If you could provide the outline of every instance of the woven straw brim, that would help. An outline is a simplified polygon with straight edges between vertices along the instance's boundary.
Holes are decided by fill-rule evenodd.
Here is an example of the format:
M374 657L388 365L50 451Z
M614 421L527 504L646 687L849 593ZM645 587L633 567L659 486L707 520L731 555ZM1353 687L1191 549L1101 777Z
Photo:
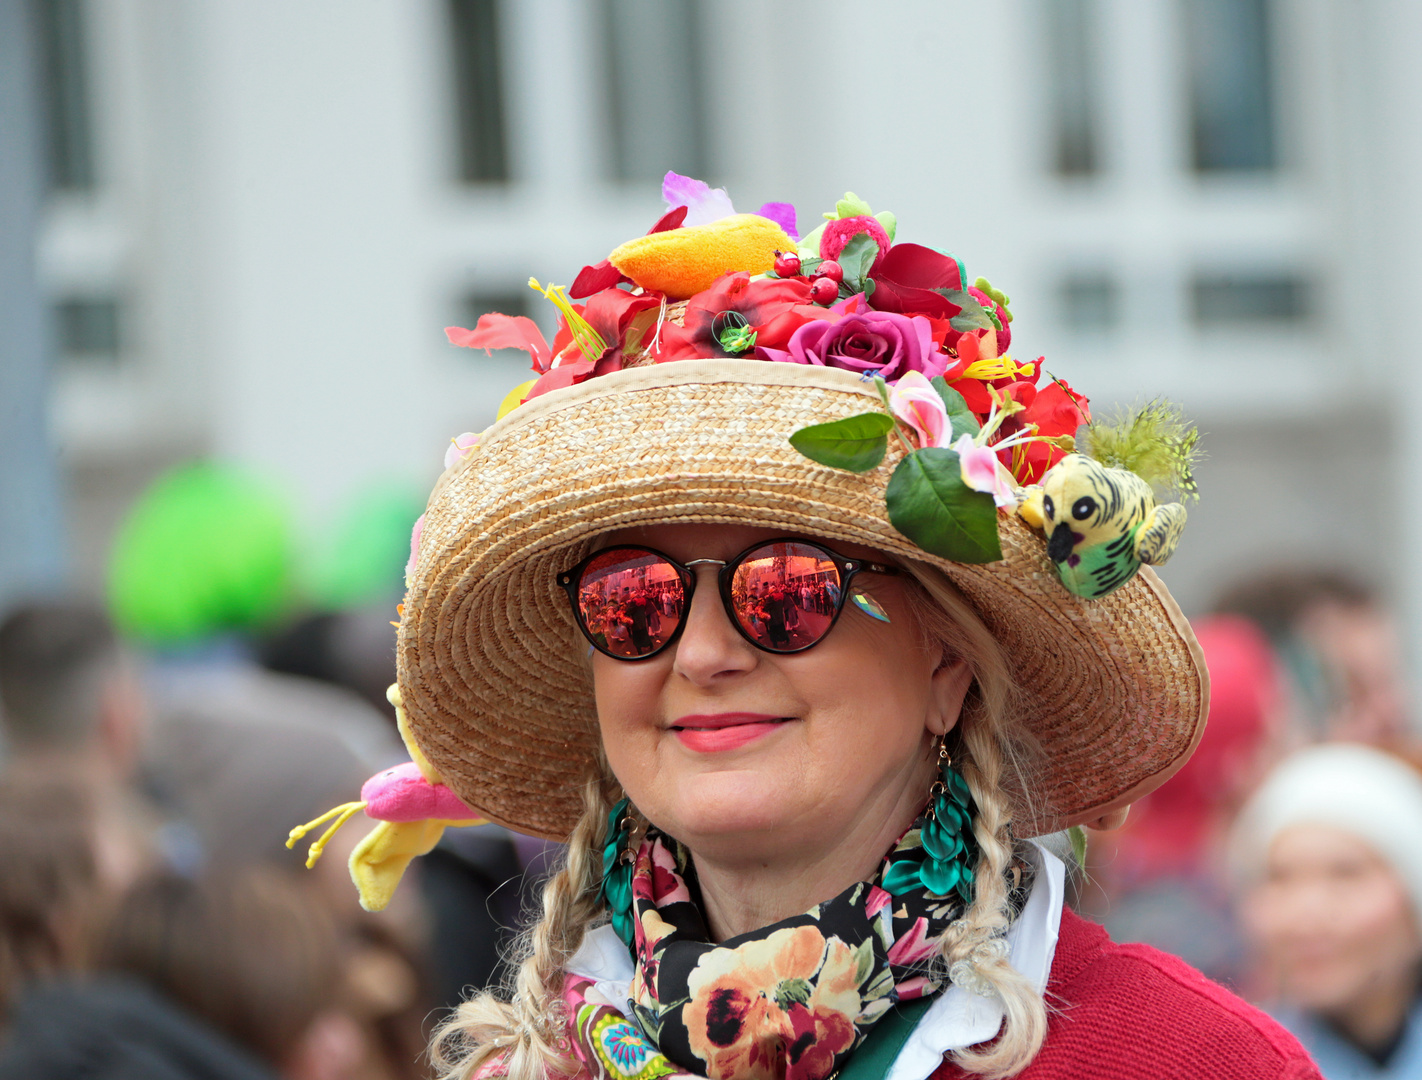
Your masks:
M441 477L427 510L418 562L399 630L398 681L415 739L449 786L481 813L520 832L565 839L581 812L581 787L599 740L585 649L555 576L587 554L599 533L651 523L720 523L756 526L859 544L937 565L956 583L1003 645L1023 692L1023 719L1045 752L1029 803L1016 807L1019 835L1031 835L1094 818L1153 789L1185 762L1202 732L1208 693L1204 663L1189 625L1159 579L1147 568L1126 586L1102 600L1086 601L1066 592L1046 557L1044 539L1013 516L1000 515L1003 561L967 566L928 556L889 525L884 488L902 451L892 439L886 463L863 476L819 466L793 450L786 438L800 428L881 407L872 387L849 372L800 365L739 360L697 360L624 370L533 399L494 425L471 454Z

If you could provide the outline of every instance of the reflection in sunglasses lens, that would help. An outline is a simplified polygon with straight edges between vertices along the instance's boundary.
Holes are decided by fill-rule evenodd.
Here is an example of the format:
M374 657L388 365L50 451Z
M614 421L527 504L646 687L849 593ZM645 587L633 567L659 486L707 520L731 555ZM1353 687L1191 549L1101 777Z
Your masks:
M818 641L829 629L840 601L840 575L838 567L822 550L806 544L776 542L750 552L733 573L731 588L734 611L741 627L758 645L772 651L787 652L800 650Z
M582 571L577 590L579 616L595 644L611 655L633 659L647 656L663 647L681 622L685 599L683 583L677 569L664 558L641 548L613 548L599 554Z

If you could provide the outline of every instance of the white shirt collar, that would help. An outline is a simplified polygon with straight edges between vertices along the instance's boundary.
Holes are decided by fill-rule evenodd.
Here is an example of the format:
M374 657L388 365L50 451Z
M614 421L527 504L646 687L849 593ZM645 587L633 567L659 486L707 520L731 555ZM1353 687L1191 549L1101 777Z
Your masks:
M937 1067L945 1053L986 1041L996 1036L1005 1014L1001 1001L973 995L958 986L949 986L934 1002L905 1043L884 1080L921 1080ZM1036 841L1030 841L1024 854L1037 870L1027 903L1006 934L1011 964L1040 992L1045 990L1057 943L1064 900L1064 862ZM568 972L593 980L587 999L631 1014L630 985L635 970L630 953L609 924L586 933L582 946L567 963Z

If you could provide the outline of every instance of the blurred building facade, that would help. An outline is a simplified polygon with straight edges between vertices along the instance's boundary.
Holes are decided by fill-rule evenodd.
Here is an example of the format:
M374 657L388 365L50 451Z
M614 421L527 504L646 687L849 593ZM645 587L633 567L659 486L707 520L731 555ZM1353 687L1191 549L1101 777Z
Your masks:
M1262 565L1325 560L1349 564L1422 612L1422 574L1397 557L1422 523L1401 492L1417 457L1407 401L1422 378L1422 346L1405 331L1422 236L1422 203L1409 177L1422 161L1421 10L1400 0L921 0L887 5L837 0L116 0L0 0L30 31L49 195L32 216L40 304L47 320L23 362L45 365L47 434L59 468L32 474L63 494L71 578L97 581L111 528L127 499L163 464L199 453L242 461L281 477L314 533L360 485L378 479L428 485L451 435L485 426L526 362L449 348L441 329L495 308L552 320L526 278L562 283L658 216L658 178L669 168L726 186L742 207L793 200L804 229L847 188L898 214L903 236L947 248L1012 295L1015 352L1047 355L1049 369L1092 395L1098 411L1160 393L1179 400L1207 432L1202 501L1167 581L1196 610L1222 585Z

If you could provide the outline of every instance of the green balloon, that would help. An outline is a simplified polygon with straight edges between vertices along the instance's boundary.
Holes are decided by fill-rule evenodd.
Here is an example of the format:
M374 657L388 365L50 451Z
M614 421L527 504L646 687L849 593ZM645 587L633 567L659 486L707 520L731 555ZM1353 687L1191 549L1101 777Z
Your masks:
M409 555L411 527L425 507L419 494L399 485L370 486L353 500L346 512L338 516L328 534L326 544L312 571L310 588L314 603L327 610L341 610L394 598L404 591L403 572Z
M212 463L197 463L177 467L159 478L137 500L122 523L111 554L108 593L113 618L124 633L157 645L182 645L225 631L251 631L277 619L291 604L293 551L290 521L284 501L267 486L237 469Z

